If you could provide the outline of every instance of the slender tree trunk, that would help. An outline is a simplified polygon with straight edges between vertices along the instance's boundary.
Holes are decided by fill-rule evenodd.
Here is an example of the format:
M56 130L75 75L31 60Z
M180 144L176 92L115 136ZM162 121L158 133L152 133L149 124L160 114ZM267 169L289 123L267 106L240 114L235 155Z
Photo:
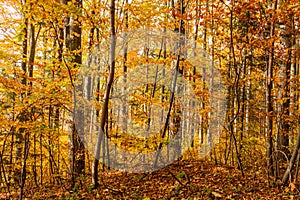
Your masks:
M272 96L273 84L273 74L274 54L274 42L272 42L269 54L266 73L266 88L267 86L266 95L266 122L267 128L266 126L267 142L267 153L268 165L269 173L270 175L274 175L274 170L273 151L274 147L273 146L273 110L274 112ZM275 30L275 24L272 20L271 25L270 39L274 36ZM277 7L277 0L276 0L274 4L274 10L276 13Z
M27 131L25 134L24 140L25 139L24 147L24 151L23 164L21 174L21 180L20 187L19 198L20 200L23 199L23 193L26 179L27 167L27 160L29 152L30 142L29 144L30 135Z
M76 107L76 90L83 92L83 86L82 82L76 89L74 83L75 78L71 72L71 68L78 68L82 64L81 41L81 32L82 34L81 26L80 15L76 14L72 14L71 17L67 16L65 18L65 42L66 46L69 51L73 56L69 63L66 63L69 73L71 84L73 88L73 106L71 116L73 116L72 121L70 126L69 141L69 153L70 167L72 187L74 186L77 177L84 173L85 165L85 159L84 142L83 144L84 136L84 108ZM75 0L74 5L80 10L82 7L82 0ZM67 5L70 0L62 0L62 4L63 3ZM76 120L78 122L75 124ZM80 94L81 96L84 94Z
M24 14L23 18L24 23L24 27L22 32L23 36L22 49L22 60L21 67L23 72L22 77L21 83L26 87L27 83L27 71L28 43L28 19L27 19L25 14ZM19 128L18 132L16 134L16 147L15 151L16 155L15 157L15 161L17 165L21 165L22 153L22 146L24 138L23 137L25 130L24 128ZM15 183L20 184L21 170L20 168L16 168L14 174L14 179ZM19 119L17 119L21 122L25 122L25 117L26 113L21 113ZM21 98L25 98L26 94L26 92L22 92L21 97ZM26 4L26 0L22 0L22 5L25 6Z
M19 199L23 199L23 191L25 184L26 180L27 166L27 159L29 154L30 142L30 134L25 128L21 128L22 130L22 135L25 134L24 137L24 148L23 165L21 170L21 174ZM28 74L29 78L33 78L33 68L35 56L36 46L36 42L39 34L40 28L35 39L35 29L34 24L30 24L30 47L28 65ZM27 121L29 117L28 115L33 113L33 109L29 110L31 111L23 111L21 118L22 123L23 122ZM30 87L28 92L27 95L31 95L31 88L33 84L31 79L30 81L29 79L29 87ZM23 39L26 40L26 47L22 46L25 48L27 53L27 38ZM28 24L28 20L25 24L26 24L26 28L24 29L27 29ZM26 80L26 84L24 80L24 84L27 85L27 81ZM27 67L24 67L23 69L23 70ZM24 2L25 6L26 2ZM30 4L31 8L32 4ZM27 30L23 30L26 31L27 33Z
M298 75L299 71L297 68L297 54L294 52L296 51L294 47L296 46L296 34L294 21L294 17L292 14L290 17L291 24L289 29L289 27L285 27L286 31L283 36L283 39L285 44L288 49L288 51L286 63L286 73L287 79L285 83L286 88L286 95L285 95L288 100L286 103L285 101L283 106L286 110L284 114L285 116L293 114L293 111L289 111L291 105L299 100L297 99L298 94L297 89L293 91L292 87L293 88L295 88L294 84L289 82L295 78L292 76L292 70L294 70L294 76L296 77ZM295 146L288 166L282 179L282 182L285 186L291 177L291 173L295 164L296 160L297 161L297 165L294 180L296 180L298 175L299 158L300 154L299 155L300 143L300 130L299 128L296 141L296 145ZM287 125L283 124L283 132L291 130L290 126L287 120L286 124ZM297 92L294 98L293 99L292 92ZM283 138L283 141L289 139L287 134L287 138ZM296 105L293 110L298 110ZM288 148L288 141L286 141L285 146L286 144ZM292 56L294 53L294 57Z
M100 128L95 148L93 164L92 169L92 179L94 187L96 188L99 186L98 175L98 170L100 154L100 148L101 148L100 144L102 140L104 135L104 131L106 120L106 116L108 111L108 107L111 89L114 77L115 65L115 54L116 44L115 23L115 0L111 0L110 9L110 67L109 76L107 81L107 85L105 90L104 101L102 105L102 111L100 121Z
M291 179L291 173L295 163L297 157L299 153L300 145L300 130L299 128L296 142L296 145L295 145L293 153L289 163L289 166L288 166L282 179L282 183L285 185L286 185L289 179L290 177Z
M174 80L171 82L173 83L171 93L168 110L164 127L163 126L163 131L161 135L161 138L164 139L167 132L167 130L169 126L169 122L173 105L174 100L177 81L178 73L180 73L180 57L182 53L181 48L182 43L181 38L179 38L178 46L178 50L176 62ZM162 147L163 144L164 143L160 142L157 149L155 159L153 164L153 168L156 168L157 166L158 160ZM179 26L178 31L179 33L179 37L181 37L182 31L184 30L183 25L183 21L181 18L179 21ZM180 2L180 13L183 14L184 12L184 1L182 0Z
M282 36L282 39L284 43L284 48L287 49L287 53L284 56L284 61L285 61L282 66L282 71L281 73L283 74L281 86L281 97L283 101L282 108L282 114L280 117L279 131L279 135L277 139L277 148L282 151L288 155L289 155L289 148L288 150L289 145L290 125L289 121L290 115L291 90L290 84L291 82L292 57L292 45L291 28L286 25L285 25L284 29L285 29ZM291 25L292 23L292 16L288 16L290 17Z

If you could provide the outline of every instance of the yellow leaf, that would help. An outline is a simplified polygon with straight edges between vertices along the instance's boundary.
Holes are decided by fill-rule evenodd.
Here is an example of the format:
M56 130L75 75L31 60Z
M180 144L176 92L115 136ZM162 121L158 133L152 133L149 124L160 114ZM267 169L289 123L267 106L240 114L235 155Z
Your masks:
M212 192L213 195L218 198L222 198L222 195L221 194L216 192Z

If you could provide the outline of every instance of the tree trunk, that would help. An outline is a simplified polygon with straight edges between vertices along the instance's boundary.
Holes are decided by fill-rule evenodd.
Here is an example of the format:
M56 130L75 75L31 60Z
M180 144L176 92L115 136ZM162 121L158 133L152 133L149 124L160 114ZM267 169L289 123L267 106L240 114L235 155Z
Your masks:
M107 81L107 85L105 90L104 101L102 105L102 111L100 121L100 128L95 148L93 164L92 169L92 179L94 187L96 188L99 186L98 175L98 170L100 154L100 148L101 148L100 144L103 138L104 134L104 130L106 121L106 117L108 110L108 106L110 95L110 93L114 77L115 65L115 54L116 44L115 23L115 0L111 0L110 9L110 67L109 76Z
M24 146L23 165L21 169L20 182L20 188L19 199L23 199L23 191L25 184L26 180L27 166L27 159L29 154L30 142L30 133L24 128L20 128L18 138L19 136L20 142L19 140L20 144L24 142ZM34 24L30 24L30 46L28 63L28 76L29 78L33 78L33 67L35 58L36 46L36 41L38 37L40 29L39 30L35 39L35 29ZM28 19L25 18L25 25L24 32L26 37L24 39L23 48L23 52L25 57L23 57L24 59L22 63L22 68L25 73L27 71L26 67L27 67L26 61L27 63L27 47L28 49L27 38L28 34L27 33L28 23ZM22 111L21 115L20 116L20 120L21 122L25 122L29 120L29 114L32 114L33 110L31 107L31 110ZM23 98L30 95L31 93L31 88L33 84L32 79L30 80L29 81L29 90L27 94L23 94L22 98ZM25 76L22 82L26 87L27 85L27 79ZM25 0L23 5L25 5L26 4ZM32 4L30 4L31 8Z
M23 33L22 50L22 59L21 68L23 72L22 77L21 83L26 87L27 83L27 71L28 43L28 20L24 13L23 17L24 23ZM15 157L15 161L17 165L21 165L22 151L23 135L25 131L25 129L24 128L20 128L16 134L16 147L15 151L16 155ZM14 181L16 184L20 184L21 170L21 168L16 168L14 174ZM20 123L25 121L25 113L20 114L18 121L19 119ZM25 98L26 94L27 93L23 92L22 91L21 98ZM26 0L22 0L22 5L26 5Z
M267 64L266 77L266 124L267 144L267 151L268 167L268 171L270 175L274 175L274 170L273 151L274 147L273 146L273 110L274 112L272 96L273 84L273 74L274 54L274 41L273 41L270 48L269 53ZM270 38L274 37L275 31L275 26L274 22L271 22L271 27ZM274 12L276 12L277 8L277 0L276 0L274 4Z
M282 179L282 183L285 185L286 185L289 179L290 176L291 178L291 172L293 168L297 157L299 153L300 145L300 130L299 128L298 132L296 144L294 148L292 156L289 162L289 166L288 166Z
M280 78L282 78L281 87L281 97L283 101L279 127L279 133L277 141L277 148L282 151L287 155L289 156L289 151L288 149L289 145L290 125L289 121L290 115L291 89L290 85L291 79L292 57L292 46L291 27L287 24L285 25L284 26L284 31L282 35L282 39L284 44L284 49L288 49L286 54L284 54L284 62L281 68L282 68L282 72L280 72L284 75ZM292 16L289 16L291 23L292 25Z
M179 34L178 50L177 55L175 70L174 80L171 82L173 83L171 93L169 104L168 112L167 113L166 120L164 125L162 135L161 133L161 138L164 139L167 132L167 130L169 126L169 122L173 105L174 100L175 96L176 83L177 81L178 73L183 73L183 67L181 71L180 68L180 57L182 53L181 46L183 42L181 38L181 35L185 33L185 31L183 25L183 21L181 18L179 21L179 25L178 29L176 28L175 30L178 30ZM157 166L158 160L162 147L163 143L161 141L158 146L158 148L156 152L155 159L153 164L153 168L156 168ZM180 11L181 15L183 14L185 9L183 0L181 0L180 3ZM180 119L179 119L175 119L178 121L179 120L179 124L180 123ZM175 126L177 126L176 123Z
M77 177L84 173L85 165L85 159L84 142L83 144L84 136L84 113L83 108L76 107L76 89L73 83L75 79L71 73L71 68L78 68L82 64L81 41L81 32L82 34L80 18L77 14L74 14L70 17L65 17L65 43L67 48L72 55L72 58L69 63L67 67L68 67L70 77L69 77L72 84L73 93L74 97L73 102L73 106L71 116L73 116L72 121L70 126L69 139L69 153L70 167L72 187L75 183ZM82 9L82 0L77 0L73 3L78 9ZM83 92L83 84L81 83L77 88L77 90ZM67 5L70 0L62 0L62 4L63 3Z

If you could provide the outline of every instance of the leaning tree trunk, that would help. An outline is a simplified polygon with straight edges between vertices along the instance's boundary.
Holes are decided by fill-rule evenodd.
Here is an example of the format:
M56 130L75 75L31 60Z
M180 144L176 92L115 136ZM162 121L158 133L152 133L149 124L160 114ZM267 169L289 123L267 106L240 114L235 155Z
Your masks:
M179 50L177 53L177 54L174 79L172 82L172 87L169 104L168 110L166 118L161 136L162 139L164 139L167 133L167 130L169 126L169 122L171 117L171 113L175 98L175 91L177 82L178 74L178 73L183 74L183 67L181 71L180 68L180 57L182 53L182 48L181 50L184 40L183 42L181 37L183 33L184 35L185 33L184 24L182 19L179 20L179 25L178 29L176 28L175 27L175 31L178 30L179 36L178 48ZM158 160L163 144L161 141L158 146L153 164L153 168L156 168L158 163ZM183 15L185 11L184 0L181 0L179 6L180 14ZM175 125L176 127L180 122L180 118L178 119L176 119ZM175 135L176 134L181 134L176 131Z
M299 153L300 145L300 130L299 128L298 133L296 144L294 148L294 150L291 158L289 162L289 166L288 166L282 179L283 186L284 185L286 185L290 176L291 176L291 172L293 168L297 157Z
M92 179L94 187L96 188L99 186L98 175L98 170L100 154L100 150L101 146L100 145L104 135L104 129L106 122L106 116L108 113L108 106L111 88L113 83L115 67L115 52L116 46L115 25L115 0L111 0L110 9L110 69L104 96L104 101L102 105L102 111L100 121L100 132L99 132L95 148L93 164L92 169Z

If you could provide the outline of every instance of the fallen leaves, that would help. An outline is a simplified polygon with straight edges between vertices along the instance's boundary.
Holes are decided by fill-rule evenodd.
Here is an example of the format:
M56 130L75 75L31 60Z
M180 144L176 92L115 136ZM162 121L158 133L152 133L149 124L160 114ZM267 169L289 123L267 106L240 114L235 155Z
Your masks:
M189 199L191 200L204 199L280 199L285 198L296 199L300 197L297 184L292 183L286 188L282 188L277 185L270 188L266 178L262 172L258 177L254 173L249 171L245 171L245 177L241 176L240 171L234 168L222 165L216 166L208 161L190 160L185 160L177 162L157 171L145 173L132 173L116 171L112 170L99 172L99 177L101 177L100 186L98 189L92 190L90 180L88 179L81 183L77 189L73 192L65 191L59 185L47 185L42 188L33 188L25 192L26 197L30 199L38 197L42 197L46 199L131 199L139 199L143 200L150 199ZM17 197L17 192L13 195ZM66 180L65 185L69 184Z

